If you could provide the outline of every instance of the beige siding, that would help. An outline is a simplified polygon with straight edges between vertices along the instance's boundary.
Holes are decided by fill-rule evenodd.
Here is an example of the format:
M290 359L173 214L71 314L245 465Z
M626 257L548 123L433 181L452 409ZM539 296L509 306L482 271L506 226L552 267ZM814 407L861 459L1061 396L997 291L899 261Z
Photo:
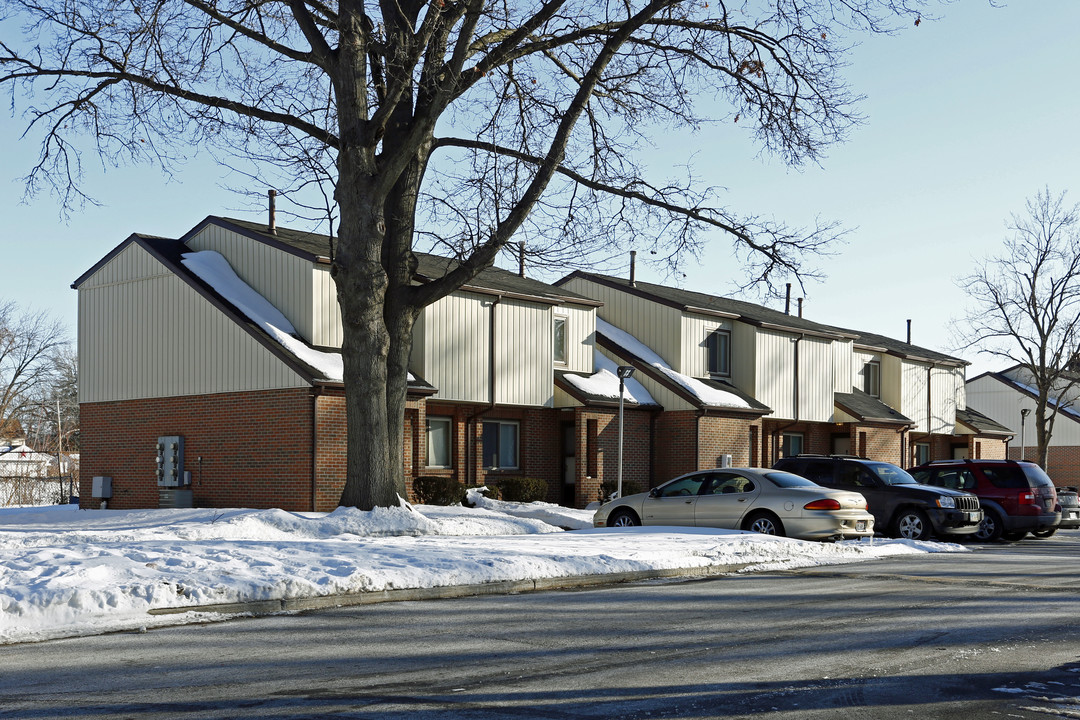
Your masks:
M914 421L913 430L917 432L929 432L941 434L952 434L955 429L955 417L958 393L956 385L963 372L950 368L932 367L924 363L919 363L901 360L903 384L903 404L899 411Z
M631 294L580 278L573 278L564 286L571 290L604 303L597 311L600 318L631 334L659 355L674 369L681 372L682 349L681 340L681 310L665 306Z
M596 311L595 307L566 305L554 308L554 317L565 317L567 321L566 335L567 345L567 364L556 366L560 369L576 372L590 373L594 372L593 354L595 345L595 325Z
M795 344L797 336L787 333L758 329L757 362L758 391L754 397L774 410L772 417L780 419L796 419L795 392ZM829 340L804 336L799 342L798 419L817 422L829 422L833 420L834 395L833 349Z
M493 298L472 293L458 292L439 300L425 308L414 332L413 370L439 390L433 399L489 403L489 315Z
M552 307L513 299L504 299L496 306L496 402L500 404L552 406L553 380Z
M731 332L733 324L731 320L723 319L690 313L683 313L681 321L682 329L682 338L680 355L678 359L680 370L683 374L698 378L709 377L708 368L708 355L706 341L709 335L717 329L724 330ZM734 362L734 352L732 352L732 362Z
M583 405L560 388L556 387L554 390L554 407L558 408L579 407Z
M80 403L270 389L306 386L303 380L209 302L136 245L132 245L83 283L79 291L79 325ZM121 281L126 272L131 280Z
M906 416L910 418L905 409L903 372L905 366L899 358L889 355L880 355L881 366L880 371L881 397L882 402Z
M912 429L917 432L927 432L928 424L926 372L927 366L906 361L900 361L901 391L901 403L900 412L912 420L914 424Z
M329 267L324 265L313 265L311 268L313 292L313 328L312 343L320 346L340 348L342 344L342 328L341 313L336 292L336 284L331 276Z
M742 322L734 321L732 325L731 352L732 373L731 380L732 384L755 397L757 392L758 370L756 361L757 333L757 327Z
M280 250L215 225L210 225L187 241L187 245L194 251L215 250L224 256L238 276L280 310L303 338L314 344L329 344L315 341L314 327L312 263Z

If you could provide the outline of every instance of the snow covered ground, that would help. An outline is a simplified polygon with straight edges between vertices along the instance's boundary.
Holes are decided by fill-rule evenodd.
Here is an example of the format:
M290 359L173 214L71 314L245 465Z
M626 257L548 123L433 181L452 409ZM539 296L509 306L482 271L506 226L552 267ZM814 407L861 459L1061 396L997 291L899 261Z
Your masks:
M478 507L409 506L365 512L343 508L331 513L297 513L278 510L210 509L81 511L71 506L0 508L0 643L24 642L221 618L205 611L151 617L150 609L481 583L745 563L748 570L779 569L850 562L898 554L965 551L962 545L885 540L823 544L730 531L693 528L592 529L590 512L543 503L504 503L476 496Z

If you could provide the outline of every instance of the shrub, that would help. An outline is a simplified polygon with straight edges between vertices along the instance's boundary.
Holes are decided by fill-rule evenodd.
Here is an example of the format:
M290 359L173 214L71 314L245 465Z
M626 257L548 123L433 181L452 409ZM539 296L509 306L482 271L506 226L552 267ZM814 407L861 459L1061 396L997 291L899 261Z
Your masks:
M509 477L498 480L498 489L502 500L512 502L522 502L527 503L546 499L548 491L548 484L545 480L537 478Z
M602 481L600 491L600 501L605 500L618 490L618 483L617 479L606 479ZM644 492L642 485L635 481L629 481L624 479L622 484L623 488L622 495L624 497L642 492Z
M419 504L440 505L454 505L462 502L464 494L464 486L454 478L443 476L420 476L413 481L413 492Z

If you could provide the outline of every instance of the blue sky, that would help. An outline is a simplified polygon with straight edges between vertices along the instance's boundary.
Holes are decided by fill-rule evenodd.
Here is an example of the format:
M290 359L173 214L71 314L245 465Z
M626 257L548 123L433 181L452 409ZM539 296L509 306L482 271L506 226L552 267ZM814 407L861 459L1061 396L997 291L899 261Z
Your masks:
M774 158L762 157L743 128L723 126L668 140L681 158L686 147L695 147L695 164L707 183L726 188L720 199L738 211L774 217L796 225L811 223L815 217L837 220L852 231L835 257L820 260L829 279L806 287L805 316L817 321L903 338L910 317L914 343L950 353L955 346L947 321L962 314L967 299L954 282L980 258L1001 248L1007 217L1045 185L1079 202L1080 134L1076 131L1080 108L1075 77L1080 73L1080 45L1073 34L1080 25L1080 2L1056 0L993 6L986 0L965 0L936 9L939 18L892 36L863 38L845 73L854 91L867 97L859 107L867 122L851 132L847 142L830 149L820 166L791 170ZM224 171L206 157L196 157L171 180L149 167L104 170L89 156L86 187L103 205L78 211L65 223L54 199L44 194L24 206L19 179L36 160L37 144L19 139L23 125L6 114L0 118L0 137L4 145L0 207L6 229L0 243L4 257L0 297L52 313L75 331L76 297L69 284L131 232L177 237L210 213L262 219L263 208L250 213L244 199L223 189ZM727 295L739 275L727 241L719 236L696 266L676 282L687 289ZM973 353L954 353L973 362L968 377L993 367ZM643 280L666 281L646 269L638 272ZM654 160L652 168L661 177L670 171ZM653 157L673 157L663 144Z

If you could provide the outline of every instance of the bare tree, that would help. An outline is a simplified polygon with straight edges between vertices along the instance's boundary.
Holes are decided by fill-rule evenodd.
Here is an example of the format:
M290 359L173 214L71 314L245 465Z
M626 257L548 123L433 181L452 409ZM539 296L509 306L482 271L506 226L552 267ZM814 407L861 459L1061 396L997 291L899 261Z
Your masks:
M1080 377L1074 370L1080 347L1080 204L1067 205L1064 192L1053 196L1048 187L1026 202L1026 215L1011 215L1003 254L985 260L973 274L961 279L960 285L974 301L964 320L953 329L964 345L1017 366L1036 396L1035 419L1037 462L1044 468L1057 414L1068 405Z
M56 376L58 359L67 342L64 326L44 312L22 312L13 301L0 302L0 427L13 420L18 422L25 432L27 426L26 422L40 403L41 396L52 388Z
M695 106L696 98L727 100L721 119L748 127L762 146L794 164L814 161L858 119L839 70L852 33L892 31L901 20L917 23L924 0L763 0L736 4L663 0L612 3L605 0L127 0L0 0L1 15L23 19L27 46L0 41L0 81L43 139L40 160L26 178L29 191L51 184L69 204L81 201L79 136L90 137L97 155L113 163L152 160L169 167L187 151L216 149L224 162L278 188L305 212L324 209L337 224L332 266L342 313L348 442L347 479L341 503L365 508L393 504L404 491L403 454L404 405L412 326L423 307L451 292L492 264L511 239L525 240L534 263L588 263L629 246L645 246L674 267L717 233L731 239L752 283L771 285L778 276L812 277L802 258L823 251L837 234L835 226L795 229L716 206L714 193L690 175L678 181L648 181L635 159L650 130L701 129L707 121ZM413 286L417 242L459 259L443 278Z

